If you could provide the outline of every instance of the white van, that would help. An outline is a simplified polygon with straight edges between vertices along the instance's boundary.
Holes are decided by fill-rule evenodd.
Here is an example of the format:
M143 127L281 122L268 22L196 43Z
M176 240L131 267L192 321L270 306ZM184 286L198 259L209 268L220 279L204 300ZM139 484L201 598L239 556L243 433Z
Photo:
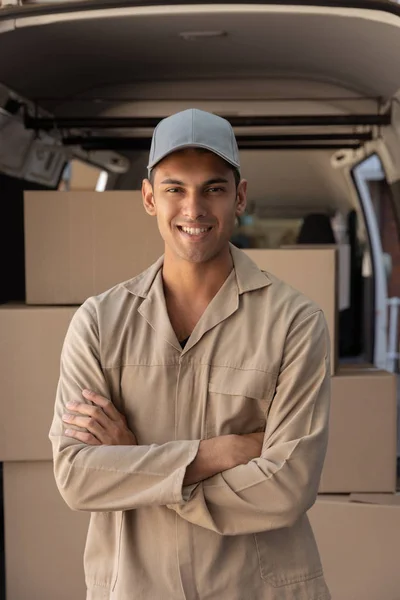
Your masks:
M105 171L108 189L137 189L144 175L152 129L162 117L190 106L212 111L228 118L235 128L240 148L243 176L249 180L249 211L236 234L237 245L265 244L266 248L295 243L350 243L350 300L341 314L339 338L341 360L369 362L381 368L392 368L397 354L397 323L392 320L390 345L388 341L388 283L391 257L383 251L382 234L389 225L397 232L400 219L400 4L389 0L294 0L277 4L270 1L236 2L175 2L169 6L157 0L0 0L0 263L1 267L0 302L24 299L23 214L23 191L27 189L58 189L66 167L75 158ZM262 242L253 232L263 230Z

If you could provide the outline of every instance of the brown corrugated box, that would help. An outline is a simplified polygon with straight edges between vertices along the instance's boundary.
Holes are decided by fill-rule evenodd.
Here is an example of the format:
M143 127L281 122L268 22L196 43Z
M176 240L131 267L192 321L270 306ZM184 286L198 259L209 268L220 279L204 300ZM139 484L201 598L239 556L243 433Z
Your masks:
M156 219L147 215L142 204L141 192L115 192L25 192L25 201L26 300L28 304L80 304L88 297L102 292L116 284L135 276L155 261L164 251L163 241L158 230ZM260 267L269 270L310 297L324 310L331 333L333 348L336 341L337 280L337 258L335 248L296 250L252 250L246 251ZM336 352L332 352L334 368Z
M90 514L70 510L60 496L54 480L52 462L47 462L21 462L4 464L4 509L7 600L84 600L86 593L83 568L83 555Z
M382 496L379 502L372 504L351 502L351 497L319 497L316 503L309 513L310 519L320 552L326 579L332 595L332 600L398 600L400 596L400 571L399 567L400 545L400 506L391 500L397 497L389 495L387 501Z
M101 171L100 169L78 160L72 160L70 163L70 172L69 191L79 191L88 190L95 191Z
M298 244L296 245L289 245L281 246L281 249L294 249L298 250L311 249L325 249L332 248L337 251L337 267L338 287L337 294L338 310L346 310L350 305L350 285L351 281L350 262L351 249L349 244Z
M394 374L365 366L361 368L346 368L331 379L331 403L329 443L320 486L320 492L327 493L372 492L394 492L396 487L397 406L396 395L396 378Z
M60 366L60 357L62 346L67 329L76 307L31 307L23 305L0 305L0 369L1 391L0 414L0 461L21 460L51 460L51 447L48 437L48 433L52 418Z
M26 300L28 304L81 304L87 297L98 294L125 280L132 278L150 266L164 251L163 241L159 233L155 217L148 216L143 206L141 192L26 192L24 201L26 274Z
M337 337L338 293L337 276L338 260L337 249L332 246L328 248L306 249L301 250L295 249L245 250L246 254L262 269L270 272L277 277L289 284L312 300L323 310L329 330L331 339L331 374L335 373L337 365Z

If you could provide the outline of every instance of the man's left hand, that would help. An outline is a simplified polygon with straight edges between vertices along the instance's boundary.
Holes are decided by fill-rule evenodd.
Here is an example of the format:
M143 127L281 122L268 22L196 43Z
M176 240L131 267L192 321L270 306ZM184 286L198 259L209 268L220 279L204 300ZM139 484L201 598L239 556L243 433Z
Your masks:
M83 431L72 429L66 429L65 434L67 437L71 437L89 445L137 445L136 437L127 425L125 416L121 414L110 400L90 390L83 390L82 396L94 404L88 404L83 402L73 401L66 404L67 409L72 411L78 414L72 414L68 413L63 415L63 421L68 424L77 426L87 431Z

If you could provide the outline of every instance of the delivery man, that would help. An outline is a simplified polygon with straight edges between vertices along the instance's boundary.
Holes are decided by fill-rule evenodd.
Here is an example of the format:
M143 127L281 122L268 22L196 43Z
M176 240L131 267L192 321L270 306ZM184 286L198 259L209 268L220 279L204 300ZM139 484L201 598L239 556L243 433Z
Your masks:
M247 182L241 178L237 144L230 123L215 115L192 108L162 120L154 131L147 176L142 185L145 211L156 218L166 253L145 272L85 302L75 313L64 342L54 420L49 434L53 445L55 476L61 495L72 509L92 512L84 558L88 600L329 600L318 552L306 513L315 501L326 449L330 391L329 341L323 313L310 300L273 276L260 270L243 252L230 245L235 219L245 211Z

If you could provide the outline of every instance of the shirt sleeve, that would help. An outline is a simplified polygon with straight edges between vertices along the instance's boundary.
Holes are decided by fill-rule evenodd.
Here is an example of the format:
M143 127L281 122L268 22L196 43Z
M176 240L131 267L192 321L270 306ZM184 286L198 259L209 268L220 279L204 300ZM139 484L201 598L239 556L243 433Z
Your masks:
M55 479L60 492L67 504L74 510L95 511L118 511L134 509L141 506L160 505L184 502L183 481L187 466L195 459L200 441L173 441L160 445L138 446L90 446L64 435L65 426L61 416L67 411L65 404L72 400L85 401L81 393L86 387L112 400L109 389L100 364L98 327L95 312L88 301L77 310L72 320L65 339L61 357L60 376L57 390L54 416L49 436L52 443Z
M192 489L188 502L168 506L187 521L223 535L246 534L292 526L315 502L327 446L330 392L329 337L323 313L319 310L314 312L292 327L287 336L275 393L268 415L261 457L207 479Z

